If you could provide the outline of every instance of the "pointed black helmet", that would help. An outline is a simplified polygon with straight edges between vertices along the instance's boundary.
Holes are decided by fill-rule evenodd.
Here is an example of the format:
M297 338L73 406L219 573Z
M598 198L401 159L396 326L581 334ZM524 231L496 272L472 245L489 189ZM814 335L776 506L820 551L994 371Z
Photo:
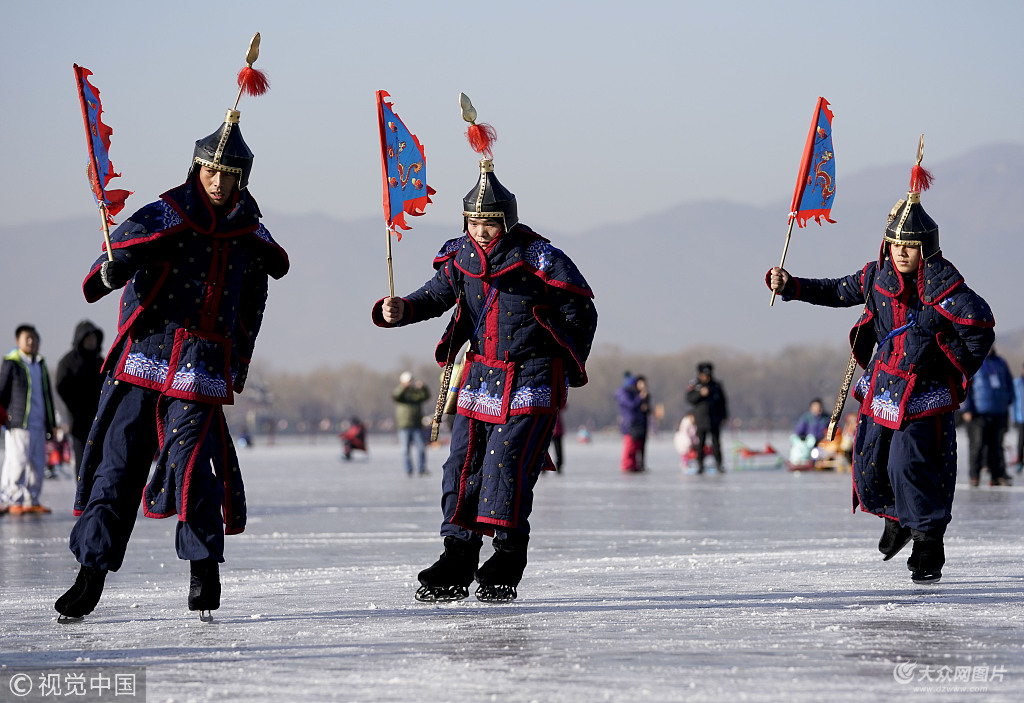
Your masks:
M486 158L479 161L480 169L477 183L464 199L464 231L468 226L468 218L496 219L502 222L504 231L510 230L519 222L515 195L505 188L493 173L493 163L491 159L491 144L496 141L496 132L489 124L476 124L477 113L470 100L464 93L460 93L460 103L463 119L471 124L466 134L472 148Z
M246 64L238 74L237 81L239 88L233 108L228 110L224 122L218 130L206 137L196 141L189 177L191 178L198 167L205 167L236 175L238 179L237 187L241 191L247 187L253 161L253 154L242 137L239 125L240 114L237 107L243 93L254 96L262 95L268 90L269 83L265 74L252 66L259 56L260 35L258 32L252 37L246 57Z
M190 178L197 167L202 166L236 175L238 179L238 190L244 190L247 186L253 162L253 154L242 137L238 123L239 115L238 110L229 110L223 124L217 131L195 143L192 166L189 173Z
M933 179L931 173L922 167L924 135L921 135L916 163L912 170L911 182L907 197L898 201L891 210L884 233L884 242L921 248L922 258L927 259L940 251L938 226L921 205L921 193L929 188Z
M504 231L510 230L518 223L517 206L515 195L506 189L499 181L493 172L493 163L487 159L482 159L480 163L480 173L477 183L464 199L464 221L471 217L478 218L493 219L502 221ZM464 222L464 226L469 223Z

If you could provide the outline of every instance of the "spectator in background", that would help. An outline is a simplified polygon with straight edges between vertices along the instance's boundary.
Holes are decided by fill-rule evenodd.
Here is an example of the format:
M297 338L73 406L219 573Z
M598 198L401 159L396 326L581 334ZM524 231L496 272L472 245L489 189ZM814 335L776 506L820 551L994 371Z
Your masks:
M62 357L58 366L56 380L57 390L67 409L74 460L75 473L77 477L86 441L97 411L99 396L103 381L102 367L103 361L101 350L104 332L88 320L82 320L75 328L71 350Z
M413 476L412 450L414 446L417 454L417 467L419 475L427 475L424 431L422 405L431 395L429 390L422 381L415 379L410 371L404 371L400 376L398 385L394 390L392 396L395 403L396 424L398 431L400 446L404 451L406 475Z
M1016 460L1016 472L1019 476L1024 468L1024 372L1021 375L1015 378L1013 383L1014 393L1014 400L1012 408L1013 420L1017 427L1018 435L1017 439Z
M623 437L623 448L621 466L622 472L639 472L644 470L642 462L643 445L646 439L649 403L645 379L641 376L635 377L626 372L622 386L615 392L620 414L620 427Z
M342 457L345 462L351 460L352 452L358 450L368 454L366 439L366 425L357 417L352 417L349 424L348 428L338 434L342 444Z
M823 404L821 398L815 398L810 402L809 410L800 417L795 428L794 432L799 439L804 440L809 436L813 436L815 444L819 442L824 438L831 418L825 414Z
M47 466L46 443L55 426L55 417L49 376L44 359L39 355L40 337L33 325L21 324L15 331L17 346L4 357L0 371L0 407L8 418L5 439L5 452L0 479L0 506L12 514L35 513L51 513L50 509L40 505L40 495Z
M691 381L687 389L687 400L692 405L697 431L697 474L704 473L704 450L709 436L717 471L722 474L724 470L720 439L720 427L728 416L727 400L723 387L713 376L713 364L705 361L697 364L698 377Z
M967 424L970 450L970 486L978 486L980 479L980 471L985 465L990 470L990 486L1010 485L1011 479L1006 475L1003 442L1007 428L1009 410L1014 401L1014 380L1007 364L997 354L994 345L973 378L963 407L962 418Z
M694 414L690 412L683 417L676 433L673 438L674 447L679 454L681 463L683 469L689 468L690 461L694 461L694 467L696 463L696 454L695 447L697 443L697 433Z

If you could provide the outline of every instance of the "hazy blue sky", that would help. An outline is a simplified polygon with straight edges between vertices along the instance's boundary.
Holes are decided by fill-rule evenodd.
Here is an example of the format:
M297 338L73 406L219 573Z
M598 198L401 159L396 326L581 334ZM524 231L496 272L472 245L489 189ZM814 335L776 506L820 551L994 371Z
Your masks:
M250 186L266 212L322 212L346 219L380 215L380 161L373 91L387 89L402 117L426 146L429 182L439 192L426 217L460 226L461 198L475 182L476 158L464 141L456 95L464 90L500 135L494 156L498 175L519 197L522 219L538 228L577 231L603 222L625 220L681 201L720 198L761 204L789 199L815 99L823 94L833 105L839 187L844 172L912 160L919 132L927 133L927 164L984 143L1024 141L1021 133L1024 2L558 2L230 2L108 2L6 2L0 32L2 111L0 189L6 225L93 213L85 175L87 153L71 65L76 62L93 70L114 135L111 157L123 176L110 185L135 190L127 208L132 211L184 179L195 140L216 130L234 97L234 79L253 31L262 32L261 66L273 84L268 95L241 101L243 134L257 156Z

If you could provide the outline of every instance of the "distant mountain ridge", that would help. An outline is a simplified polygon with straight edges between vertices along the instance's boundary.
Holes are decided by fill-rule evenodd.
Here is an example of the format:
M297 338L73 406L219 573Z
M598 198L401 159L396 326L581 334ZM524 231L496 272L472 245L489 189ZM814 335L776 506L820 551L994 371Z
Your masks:
M523 219L575 260L595 291L600 316L597 345L663 353L703 344L774 351L794 343L842 342L858 310L837 311L778 301L771 309L763 274L779 262L786 231L787 201L766 208L721 200L683 203L633 219L574 234L559 234L531 221L529 203L519 203ZM386 241L382 220L341 221L321 215L293 216L269 212L263 220L289 253L293 270L284 280L271 282L270 301L256 352L257 360L277 368L331 366L354 361L385 368L429 359L445 319L400 330L380 330L370 323L369 306L387 293ZM991 145L930 166L937 180L921 201L939 225L943 252L995 310L1000 347L1012 360L1024 358L1024 310L1019 302L1024 225L1024 145ZM113 336L118 296L87 306L81 295L81 281L101 247L94 217L0 230L3 255L0 268L7 304L0 309L0 335L23 321L34 321L43 333L43 353L54 360L66 351L76 321L87 316ZM833 277L851 274L877 255L887 214L895 201L906 194L910 163L837 176L836 223L794 230L786 265L795 275ZM396 293L409 293L434 274L429 262L445 240L459 235L460 214L429 211L393 247ZM272 194L256 194L273 204Z

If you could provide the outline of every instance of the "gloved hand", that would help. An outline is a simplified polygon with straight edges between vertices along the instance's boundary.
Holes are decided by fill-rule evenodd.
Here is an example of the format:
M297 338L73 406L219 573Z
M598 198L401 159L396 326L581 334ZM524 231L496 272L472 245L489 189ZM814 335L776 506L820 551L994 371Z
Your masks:
M101 265L100 274L101 281L106 288L113 290L123 287L133 274L134 270L128 263L117 260L106 261Z

